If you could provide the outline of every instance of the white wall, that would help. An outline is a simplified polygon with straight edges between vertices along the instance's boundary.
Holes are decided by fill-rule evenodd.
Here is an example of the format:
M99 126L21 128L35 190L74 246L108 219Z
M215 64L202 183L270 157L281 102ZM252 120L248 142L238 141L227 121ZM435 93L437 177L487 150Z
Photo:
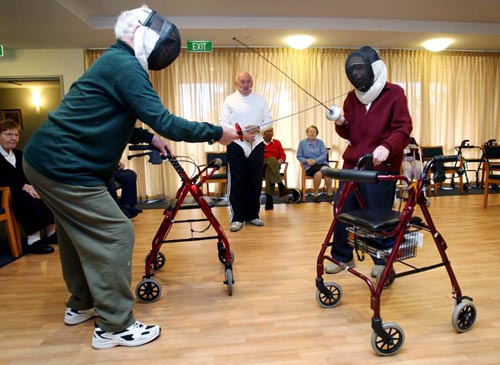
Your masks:
M64 93L66 93L73 82L77 80L83 73L84 69L84 53L82 49L6 49L4 57L0 58L0 77L19 77L42 76L62 76L63 82Z

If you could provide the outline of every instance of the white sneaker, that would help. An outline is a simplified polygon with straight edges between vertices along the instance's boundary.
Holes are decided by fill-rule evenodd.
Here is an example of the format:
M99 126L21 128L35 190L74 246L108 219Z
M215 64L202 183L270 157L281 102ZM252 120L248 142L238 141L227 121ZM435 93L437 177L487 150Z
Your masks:
M64 323L67 325L76 325L86 321L94 317L98 317L99 315L94 307L89 309L83 310L78 310L67 307L64 317Z
M374 278L375 278L385 269L385 265L374 265L371 272L371 276Z
M257 218L254 219L248 222L249 223L255 226L264 226L264 222L261 220Z
M239 231L243 227L243 223L238 221L235 221L234 223L233 221L230 227L230 231L232 232L236 232Z
M133 347L146 344L154 340L160 336L161 330L160 325L146 325L137 320L136 322L124 330L116 332L106 332L96 326L92 339L92 347L95 349L106 349L118 346Z
M334 263L331 263L324 268L325 273L330 274L336 274L341 272L346 269L341 266ZM348 262L344 264L350 268L355 268L356 265L355 264L354 259L352 259Z

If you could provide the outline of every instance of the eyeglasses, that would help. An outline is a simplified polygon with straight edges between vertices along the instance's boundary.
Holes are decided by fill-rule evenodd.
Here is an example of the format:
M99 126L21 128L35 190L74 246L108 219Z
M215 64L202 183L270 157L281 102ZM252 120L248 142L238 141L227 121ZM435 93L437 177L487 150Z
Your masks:
M3 132L0 134L4 135L9 138L19 138L20 136L20 134L19 133Z

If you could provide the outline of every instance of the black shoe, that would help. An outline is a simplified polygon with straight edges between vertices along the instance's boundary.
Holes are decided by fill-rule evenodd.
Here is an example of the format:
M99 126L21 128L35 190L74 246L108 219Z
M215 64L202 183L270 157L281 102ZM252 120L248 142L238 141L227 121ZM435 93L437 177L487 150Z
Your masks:
M274 206L273 205L273 197L269 195L266 194L265 210L273 210Z
M122 208L122 212L124 213L127 218L131 219L137 216L138 214L127 210L127 209Z
M142 209L137 207L138 206L134 206L133 209L133 210L139 214L143 212L143 211Z
M39 240L30 245L29 244L27 250L29 253L36 254L49 254L53 252L54 252L54 248L45 243L41 240Z
M285 187L283 186L285 185L280 185L279 188L280 186L279 192L279 196L282 197L288 195L293 192L292 190Z
M317 203L321 202L320 201L320 197L318 194L316 197L315 195L313 201Z
M53 234L43 239L43 243L51 245L58 244L57 237L57 233L53 233Z
M122 209L135 216L136 215L143 212L143 210L134 206L124 204L122 207Z

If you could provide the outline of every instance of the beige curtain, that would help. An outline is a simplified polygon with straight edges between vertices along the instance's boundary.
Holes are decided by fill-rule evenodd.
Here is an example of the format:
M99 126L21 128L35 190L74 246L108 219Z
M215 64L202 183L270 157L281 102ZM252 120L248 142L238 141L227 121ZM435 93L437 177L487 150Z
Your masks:
M287 151L289 186L299 186L300 167L295 158L296 147L301 139L305 138L305 130L308 125L315 124L320 132L319 136L332 150L333 157L339 160L347 143L336 135L333 124L325 118L325 108L320 102L327 106L342 105L346 93L352 88L344 73L344 61L352 50L344 49L310 49L299 51L286 48L259 48L254 51L246 48L216 48L210 53L189 53L183 49L178 59L168 69L150 73L153 85L167 108L173 113L191 120L206 121L217 124L220 110L225 97L234 91L233 82L235 75L241 71L249 71L254 77L254 92L262 94L268 102L274 119L275 137L280 140ZM472 145L479 145L492 138L499 140L500 53L451 52L433 53L417 50L381 50L380 54L388 69L388 81L396 83L405 89L414 126L413 135L420 145L443 145L446 153L454 153L454 148L464 139L469 139ZM180 180L169 164L151 165L143 159L134 159L126 163L139 174L139 194L141 200L173 196L180 185ZM173 143L176 153L190 175L195 171L192 161L205 164L205 152L224 150L220 145ZM103 50L86 50L85 55L85 64L88 68Z

